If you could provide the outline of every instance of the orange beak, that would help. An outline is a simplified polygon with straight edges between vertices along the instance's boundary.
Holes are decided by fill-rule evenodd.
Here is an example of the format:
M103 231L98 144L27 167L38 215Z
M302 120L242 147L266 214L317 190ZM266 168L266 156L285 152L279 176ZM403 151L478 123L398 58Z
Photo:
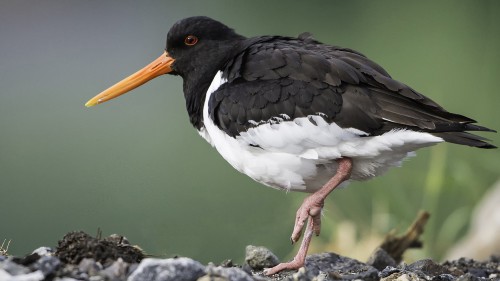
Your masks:
M146 66L140 70L105 90L88 101L85 105L86 107L90 107L107 101L117 97L134 89L154 78L172 71L171 65L175 60L169 56L167 52L164 52L162 55Z

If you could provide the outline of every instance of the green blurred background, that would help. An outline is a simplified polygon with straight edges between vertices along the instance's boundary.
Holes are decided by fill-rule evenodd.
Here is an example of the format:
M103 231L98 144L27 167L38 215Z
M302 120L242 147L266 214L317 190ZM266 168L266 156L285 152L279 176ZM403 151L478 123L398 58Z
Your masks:
M100 227L105 235L116 233L124 235L151 254L163 257L186 255L205 262L229 258L241 263L246 244L266 245L283 259L291 257L298 247L288 244L295 212L305 194L285 193L266 188L235 171L197 133L187 121L180 77L164 76L117 100L89 109L82 106L89 98L148 63L162 53L168 28L179 19L195 15L206 15L222 21L246 36L270 34L295 35L310 30L319 41L356 49L383 65L392 76L434 99L449 110L466 115L491 128L500 129L498 81L500 77L500 1L172 1L16 1L0 1L0 241L12 239L9 254L23 255L42 245L53 246L69 230L84 230L94 235ZM335 191L326 204L322 235L313 241L313 252L332 250L344 255L365 258L387 231L394 228L404 229L421 208L433 213L424 237L425 249L409 255L441 258L448 248L465 232L472 209L488 188L500 175L500 154L498 150L483 150L446 144L422 150L402 168L394 169L382 177L368 182L352 183L349 188ZM499 146L499 134L484 134Z

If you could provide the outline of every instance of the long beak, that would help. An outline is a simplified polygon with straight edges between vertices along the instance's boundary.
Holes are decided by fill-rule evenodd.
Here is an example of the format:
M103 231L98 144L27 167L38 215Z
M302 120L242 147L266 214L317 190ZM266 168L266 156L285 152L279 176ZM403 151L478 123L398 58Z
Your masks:
M146 66L140 70L105 90L88 101L85 105L86 107L90 107L107 101L117 97L136 88L152 79L161 75L166 74L172 71L171 65L175 60L169 56L167 52L164 52L162 55Z

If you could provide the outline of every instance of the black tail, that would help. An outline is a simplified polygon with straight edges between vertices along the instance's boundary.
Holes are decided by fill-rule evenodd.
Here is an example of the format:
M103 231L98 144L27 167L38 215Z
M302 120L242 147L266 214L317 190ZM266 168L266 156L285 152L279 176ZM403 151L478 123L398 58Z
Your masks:
M423 104L418 101L409 99L401 95L395 95L385 90L376 89L370 88L378 105L380 106L378 113L380 118L387 120L380 131L387 131L396 128L406 128L417 131L427 132L441 138L447 142L481 148L489 149L498 147L488 143L488 139L466 132L469 131L475 131L496 132L496 131L479 125L473 124L477 121L462 115L449 112L438 106Z
M497 147L487 142L489 140L480 136L475 135L467 132L442 132L438 133L431 133L434 135L441 138L447 142L475 147L486 149L492 149ZM470 129L476 131L480 131L497 132L490 129L475 125L472 126L479 128L484 128L480 130L478 129ZM467 125L473 125L469 124Z

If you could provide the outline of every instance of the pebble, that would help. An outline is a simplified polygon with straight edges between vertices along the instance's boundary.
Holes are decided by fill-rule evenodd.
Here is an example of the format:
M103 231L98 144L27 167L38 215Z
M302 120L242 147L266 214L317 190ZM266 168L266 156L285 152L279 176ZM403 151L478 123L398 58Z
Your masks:
M424 259L415 262L407 266L406 270L413 271L418 271L428 276L435 276L443 274L448 274L451 272L443 266L436 263L430 259Z
M103 268L102 264L97 262L94 259L90 258L85 258L81 260L78 266L78 268L81 272L86 273L90 276L94 276L98 274Z
M378 273L379 271L375 268L367 264L361 262L357 260L335 254L336 253L323 253L321 254L315 254L311 255L306 258L306 268L309 274L313 276L321 275L322 272L326 272L331 276L341 280L352 280L359 279L367 281L374 280L379 281Z
M13 258L9 258L5 260L0 264L0 269L5 271L6 272L10 275L14 276L27 274L31 272L32 271L28 268L22 265L20 265L16 263L11 259Z
M41 271L45 277L55 272L61 264L61 262L57 257L51 256L43 256L35 263L34 268Z
M374 267L379 270L383 270L384 269L388 266L395 267L397 264L395 260L383 249L379 247L375 250L366 263Z
M233 267L224 267L218 266L216 267L212 265L208 265L206 268L206 274L203 278L209 278L205 280L214 280L211 278L223 278L220 280L231 281L254 281L254 278L246 272L239 268Z
M128 269L128 264L123 261L123 259L119 258L118 258L118 260L113 263L108 267L101 271L100 274L101 276L105 277L105 280L114 281L119 281L121 280L124 275L125 277Z
M159 259L147 258L142 260L136 270L132 273L128 279L128 281L189 281L196 280L205 274L205 267L200 263L189 258Z
M248 245L246 248L245 260L248 265L253 269L258 270L266 268L270 268L278 264L279 264L279 259L268 249L264 247L260 246L256 246Z
M45 277L41 271L29 272L30 273L15 275L11 274L5 270L4 269L0 269L0 280L5 281L3 280L14 281L40 281L45 279Z
M54 250L52 248L48 247L40 247L36 249L31 253L34 254L38 254L40 256L50 256L54 254Z

